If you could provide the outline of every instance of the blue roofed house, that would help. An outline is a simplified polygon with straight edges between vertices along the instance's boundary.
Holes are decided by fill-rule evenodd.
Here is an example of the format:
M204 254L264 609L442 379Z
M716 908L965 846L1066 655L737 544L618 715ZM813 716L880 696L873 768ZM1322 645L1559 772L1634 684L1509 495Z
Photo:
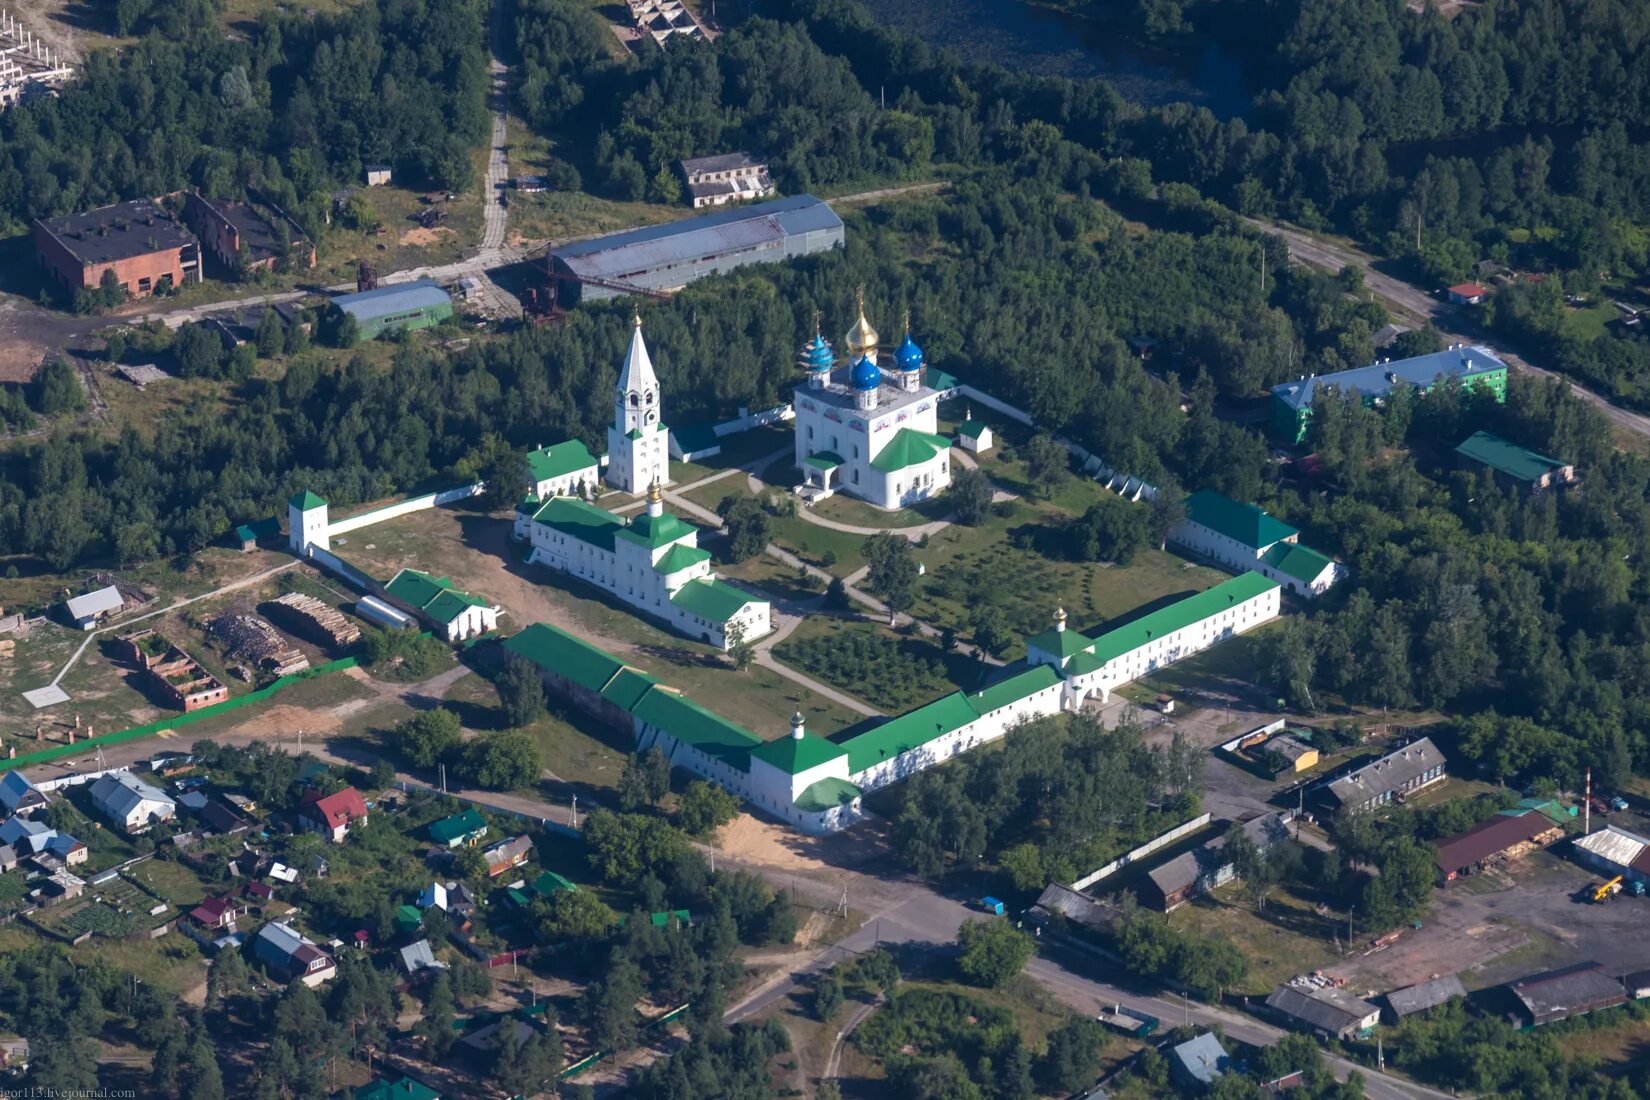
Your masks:
M66 865L84 864L89 858L89 850L86 845L68 834L59 832L43 823L22 817L12 817L0 823L0 845L11 846L19 857L32 857L43 856L54 857Z
M37 787L18 770L13 769L5 773L0 779L0 805L8 815L27 815L47 805L50 800L48 794Z
M1442 351L1395 361L1387 360L1359 368L1320 376L1314 375L1272 387L1271 422L1275 435L1293 445L1305 440L1314 402L1331 386L1345 397L1356 396L1366 404L1380 404L1397 388L1405 385L1424 393L1441 380L1458 379L1463 389L1481 389L1500 401L1504 401L1508 367L1487 347L1458 344Z
M1230 1067L1230 1058L1217 1037L1211 1032L1205 1032L1191 1039L1173 1046L1167 1054L1171 1075L1184 1087L1200 1091L1212 1087L1216 1079Z

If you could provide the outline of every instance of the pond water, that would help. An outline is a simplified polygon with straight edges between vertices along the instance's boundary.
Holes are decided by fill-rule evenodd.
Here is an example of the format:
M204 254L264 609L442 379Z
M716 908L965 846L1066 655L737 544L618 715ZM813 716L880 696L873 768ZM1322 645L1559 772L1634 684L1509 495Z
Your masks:
M1205 106L1223 120L1243 116L1251 106L1238 61L1211 43L1198 54L1160 51L1129 40L1093 22L1036 7L1020 0L861 0L879 18L892 27L917 35L933 46L952 49L971 60L991 61L1011 69L1076 78L1105 78L1124 98L1148 107L1183 101Z

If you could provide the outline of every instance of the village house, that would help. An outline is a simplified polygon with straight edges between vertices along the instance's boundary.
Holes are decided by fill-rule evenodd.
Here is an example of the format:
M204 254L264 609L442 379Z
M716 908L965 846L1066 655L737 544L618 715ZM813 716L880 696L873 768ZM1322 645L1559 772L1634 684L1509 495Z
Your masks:
M353 823L365 823L369 812L359 793L351 786L325 797L312 792L299 807L298 824L301 829L320 833L334 843L342 843Z
M336 976L336 966L332 958L306 937L289 926L278 922L270 922L262 927L254 938L254 954L276 980L286 982L299 981L313 988Z
M96 810L127 833L141 832L154 824L174 820L178 804L161 790L126 772L104 774L91 786L90 799Z
M501 841L484 850L483 855L486 862L488 877L493 878L527 862L533 846L531 839L524 835Z

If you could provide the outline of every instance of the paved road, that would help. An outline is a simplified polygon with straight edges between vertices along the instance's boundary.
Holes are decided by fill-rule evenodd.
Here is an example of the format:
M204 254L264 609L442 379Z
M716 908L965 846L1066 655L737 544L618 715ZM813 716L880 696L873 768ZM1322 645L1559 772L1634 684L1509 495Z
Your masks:
M1333 272L1349 265L1362 269L1365 286L1392 308L1401 320L1417 325L1429 323L1436 327L1448 342L1477 343L1486 337L1461 335L1461 330L1476 328L1461 308L1440 300L1410 284L1374 269L1372 256L1349 245L1326 240L1286 225L1246 219L1255 228L1283 237L1293 258L1316 269ZM1539 376L1563 378L1578 397L1601 410L1617 429L1650 439L1650 417L1616 406L1602 395L1557 372L1534 365L1524 358L1497 346L1496 355L1511 366Z

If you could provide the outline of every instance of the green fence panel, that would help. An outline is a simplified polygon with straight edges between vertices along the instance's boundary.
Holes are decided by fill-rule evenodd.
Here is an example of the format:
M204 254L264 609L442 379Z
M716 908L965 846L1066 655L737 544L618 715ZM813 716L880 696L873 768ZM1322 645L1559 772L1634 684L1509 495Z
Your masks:
M97 737L70 745L61 745L7 759L0 759L0 771L46 762L65 756L153 735L163 730L173 729L266 700L287 686L322 675L355 667L360 663L357 657L350 656L279 678L265 687L205 708Z

